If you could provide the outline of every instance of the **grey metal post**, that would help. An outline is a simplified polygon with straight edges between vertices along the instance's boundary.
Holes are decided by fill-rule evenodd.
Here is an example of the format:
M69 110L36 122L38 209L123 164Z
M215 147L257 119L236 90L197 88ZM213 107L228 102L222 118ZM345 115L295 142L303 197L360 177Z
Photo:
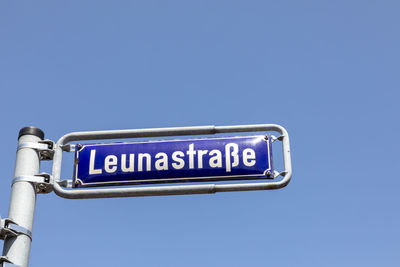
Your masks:
M36 200L36 191L35 187L32 183L25 181L18 181L12 185L11 197L8 218L12 219L18 225L32 232L32 230ZM7 237L4 243L3 256L5 256L14 264L23 267L27 267L29 262L30 249L32 239L27 235L21 234L15 237ZM17 177L26 175L31 176L39 173L40 165L40 159L39 154L34 148L25 147L17 150L16 160L14 174L14 178ZM21 129L19 133L18 144L20 145L27 142L37 142L44 139L44 134L40 129L33 127L26 127Z

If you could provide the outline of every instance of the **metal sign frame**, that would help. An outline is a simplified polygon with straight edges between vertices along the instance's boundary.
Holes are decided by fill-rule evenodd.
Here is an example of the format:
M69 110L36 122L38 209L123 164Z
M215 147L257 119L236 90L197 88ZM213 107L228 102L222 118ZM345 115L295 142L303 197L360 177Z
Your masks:
M206 194L221 192L263 190L279 189L287 185L290 181L292 173L289 138L287 131L281 125L271 124L258 124L256 125L218 126L204 126L184 127L141 129L101 131L77 132L68 133L59 139L55 146L54 151L52 171L53 183L53 190L58 196L69 199L109 198L122 197L158 196L171 195ZM250 132L267 132L273 131L281 134L277 139L282 141L284 172L276 173L275 178L281 174L282 180L270 182L234 183L222 184L215 184L160 186L136 187L110 188L92 189L64 189L69 186L70 181L61 179L62 152L71 150L69 143L74 141L91 140L123 139L134 138L199 135L205 135L227 133Z

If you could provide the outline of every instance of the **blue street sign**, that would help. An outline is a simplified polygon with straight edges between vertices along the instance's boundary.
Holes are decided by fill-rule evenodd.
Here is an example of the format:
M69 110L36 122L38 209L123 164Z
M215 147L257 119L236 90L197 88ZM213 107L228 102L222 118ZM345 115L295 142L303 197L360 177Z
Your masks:
M84 187L118 185L161 183L214 181L235 180L245 180L273 178L271 143L269 136L241 136L237 137L229 137L202 139L195 139L155 141L124 143L94 144L78 145L75 155L74 187Z

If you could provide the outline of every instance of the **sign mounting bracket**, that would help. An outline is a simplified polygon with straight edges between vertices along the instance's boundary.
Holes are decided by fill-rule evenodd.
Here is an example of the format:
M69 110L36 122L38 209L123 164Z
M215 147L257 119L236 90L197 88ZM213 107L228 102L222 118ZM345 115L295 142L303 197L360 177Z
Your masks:
M143 129L104 131L78 132L69 133L59 139L55 146L52 171L52 175L54 179L53 189L56 194L61 197L71 199L104 198L125 197L152 196L175 195L198 194L206 194L220 192L263 190L279 189L287 185L290 181L292 174L289 138L287 131L282 126L275 124L258 124L254 125L216 126L205 126L183 127ZM111 188L89 189L65 189L60 186L66 184L60 180L61 171L62 153L66 150L72 150L72 147L68 147L68 143L76 141L91 140L124 139L133 138L154 137L177 136L205 135L229 133L258 132L268 132L271 131L280 133L279 139L282 143L284 171L279 173L284 177L279 181L221 184L178 185L135 187Z

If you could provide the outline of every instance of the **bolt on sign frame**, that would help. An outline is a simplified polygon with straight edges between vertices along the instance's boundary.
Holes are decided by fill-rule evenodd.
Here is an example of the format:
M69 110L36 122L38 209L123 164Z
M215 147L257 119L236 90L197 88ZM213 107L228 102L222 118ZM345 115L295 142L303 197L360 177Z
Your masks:
M60 138L55 146L52 171L52 176L54 180L53 187L54 192L59 196L64 198L73 199L103 198L126 197L155 196L172 195L205 194L220 192L279 189L287 185L291 179L292 173L290 151L289 137L287 132L282 126L274 124L258 124L256 125L218 126L205 126L183 127L145 129L100 131L78 132L69 133ZM73 146L67 144L74 141L91 140L122 139L135 138L177 136L206 135L227 133L250 132L261 132L267 132L274 131L281 135L275 139L282 141L284 171L274 173L274 178L280 176L284 177L280 181L243 183L217 184L185 185L137 187L112 188L90 189L64 189L72 186L70 180L61 180L61 173L62 155L63 151L71 151Z

